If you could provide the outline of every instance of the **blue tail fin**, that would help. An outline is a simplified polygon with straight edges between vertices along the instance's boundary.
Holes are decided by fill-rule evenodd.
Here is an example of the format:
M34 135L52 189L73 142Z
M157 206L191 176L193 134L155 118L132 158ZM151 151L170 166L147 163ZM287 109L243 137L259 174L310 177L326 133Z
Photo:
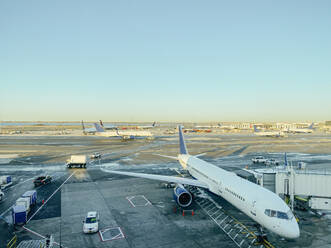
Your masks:
M286 151L284 157L285 167L288 166L287 154Z
M178 127L179 129L179 136L180 150L180 154L188 154L184 138L182 128L183 127L179 125Z
M155 120L152 125L152 127L155 127L156 124Z
M105 132L105 131L99 124L95 123L94 122L95 129L96 127L97 132Z
M314 125L313 121L310 126L309 125L308 129L313 129Z
M254 128L254 132L259 132L259 131L256 126L257 125L253 125Z

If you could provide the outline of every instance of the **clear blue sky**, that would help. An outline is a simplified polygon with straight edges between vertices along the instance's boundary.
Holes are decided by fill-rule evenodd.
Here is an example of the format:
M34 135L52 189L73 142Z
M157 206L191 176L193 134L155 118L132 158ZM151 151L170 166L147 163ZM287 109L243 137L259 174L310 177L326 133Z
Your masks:
M76 120L135 121L219 121L242 120L262 121L283 120L331 120L331 4L330 0L310 1L270 1L266 0L254 1L192 1L160 1L156 0L118 1L100 0L94 1L76 0L38 1L34 0L0 1L0 120Z

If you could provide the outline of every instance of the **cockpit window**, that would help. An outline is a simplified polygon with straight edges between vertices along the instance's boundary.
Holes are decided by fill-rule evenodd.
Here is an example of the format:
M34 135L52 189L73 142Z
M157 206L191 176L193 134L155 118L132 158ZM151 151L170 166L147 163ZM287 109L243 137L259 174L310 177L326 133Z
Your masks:
M288 217L286 213L278 211L277 214L277 218L284 219L288 219Z
M270 217L275 217L281 219L292 219L293 217L293 215L291 211L290 211L287 213L279 211L268 209L266 209L265 212L266 215Z

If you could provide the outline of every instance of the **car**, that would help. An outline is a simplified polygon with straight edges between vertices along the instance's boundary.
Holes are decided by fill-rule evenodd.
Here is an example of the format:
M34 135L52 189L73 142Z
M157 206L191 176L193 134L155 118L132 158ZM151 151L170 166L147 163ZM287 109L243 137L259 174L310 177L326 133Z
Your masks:
M274 159L269 159L264 163L267 165L279 165L280 164L279 161L278 161Z
M267 161L267 159L262 156L258 156L252 159L253 164L254 163L266 163Z
M4 198L4 194L1 190L0 188L0 203Z
M100 159L101 158L101 154L97 152L96 152L89 157L92 159Z
M47 184L51 182L52 181L52 177L48 175L44 175L46 176L40 176L36 178L33 182L36 188L38 186Z
M99 216L97 212L95 211L90 211L92 212L88 212L86 217L84 221L83 219L83 232L86 233L94 233L98 232L99 228Z

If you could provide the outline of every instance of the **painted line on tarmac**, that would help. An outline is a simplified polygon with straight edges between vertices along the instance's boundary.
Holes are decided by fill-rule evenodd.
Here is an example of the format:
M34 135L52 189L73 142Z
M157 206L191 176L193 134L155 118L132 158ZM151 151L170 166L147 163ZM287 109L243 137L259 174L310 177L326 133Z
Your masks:
M74 171L61 185L57 188L49 198L45 201L43 205L41 205L41 207L30 217L26 223L29 223L32 218L40 211L53 196L58 192L61 188L75 173Z
M24 226L22 228L27 231L35 235L44 239L46 239L46 237L41 234L34 231ZM53 244L55 244L61 247L65 248L64 247L61 243L61 246L60 245L60 244L54 241L53 240Z
M34 179L34 177L33 177L31 178L30 178L24 181L12 186L12 188L13 188L27 182Z

